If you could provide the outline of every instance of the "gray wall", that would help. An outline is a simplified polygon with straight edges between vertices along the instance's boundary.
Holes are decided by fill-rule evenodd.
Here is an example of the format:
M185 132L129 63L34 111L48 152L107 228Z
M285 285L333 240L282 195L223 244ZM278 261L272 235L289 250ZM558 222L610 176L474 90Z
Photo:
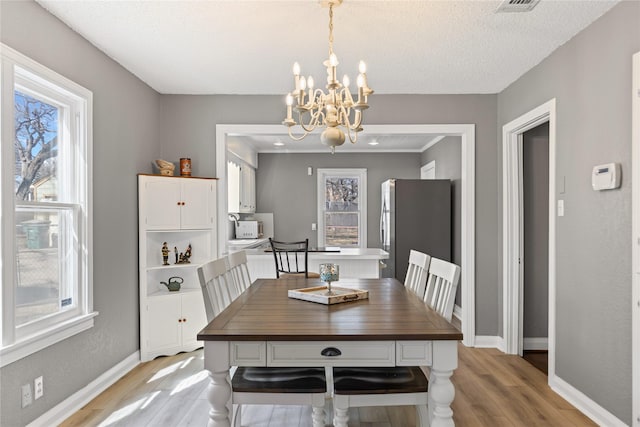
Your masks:
M4 427L23 426L84 387L103 373L139 349L139 315L138 296L136 172L151 172L150 162L159 156L158 132L159 110L159 95L39 6L34 2L10 2L2 1L0 17L0 37L2 42L92 91L93 95L94 155L93 159L94 171L93 191L94 207L94 308L100 313L95 319L95 326L89 330L4 367L0 371L0 424ZM19 398L21 385L31 381L40 374L44 377L45 395L23 410Z
M432 161L436 161L436 166L435 171L436 179L449 179L452 183L452 235L451 246L452 252L451 259L456 265L461 265L461 198L462 184L461 180L462 172L461 168L462 164L462 144L461 137L455 136L447 136L421 154L421 165L425 165ZM458 287L455 300L456 305L461 306L461 287Z
M256 176L257 212L274 212L274 234L281 240L298 240L302 237L308 237L311 246L317 246L317 231L311 231L311 223L317 223L317 168L367 168L367 233L368 247L381 247L379 236L379 223L381 196L381 183L386 179L395 178L418 179L420 174L420 153L391 153L369 154L362 153L320 154L271 154L263 153L258 156L258 167ZM313 176L308 176L307 167L313 167Z
M375 95L370 98L370 109L366 111L364 129L368 124L475 124L476 150L476 334L494 336L498 334L501 315L499 311L500 293L498 263L499 238L498 215L498 192L496 184L498 179L497 124L497 95ZM272 124L281 122L285 109L282 96L224 96L162 95L160 132L161 154L163 158L172 159L188 156L192 158L194 174L212 176L215 172L215 124ZM310 232L309 223L305 221L301 232ZM339 157L345 155L338 152L335 156Z
M557 217L556 336L556 374L627 424L631 424L631 285L631 87L632 55L640 50L640 2L623 1L585 30L564 45L498 95L498 125L503 125L555 97L557 108L556 187L554 197L565 201L565 217ZM603 192L594 192L589 184L592 166L607 162L620 162L622 169L622 185L620 189Z
M549 124L545 123L523 133L523 193L524 271L523 275L524 299L523 322L523 337L548 337L548 279L549 187Z

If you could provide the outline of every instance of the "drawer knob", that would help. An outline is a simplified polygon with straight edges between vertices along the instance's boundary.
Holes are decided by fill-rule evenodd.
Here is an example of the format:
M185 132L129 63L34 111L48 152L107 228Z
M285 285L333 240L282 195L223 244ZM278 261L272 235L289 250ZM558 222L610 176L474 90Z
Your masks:
M339 356L342 354L340 350L338 348L332 347L327 347L321 351L321 355L323 356L332 357Z

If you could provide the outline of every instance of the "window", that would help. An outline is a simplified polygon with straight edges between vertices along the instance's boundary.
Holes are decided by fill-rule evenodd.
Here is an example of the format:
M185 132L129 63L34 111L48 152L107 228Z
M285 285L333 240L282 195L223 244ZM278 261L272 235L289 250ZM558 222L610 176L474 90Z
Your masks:
M2 273L1 316L2 328L1 367L92 326L94 316L92 300L91 245L91 199L89 191L91 180L91 113L92 93L2 44L2 67L0 76L2 99L1 112L2 144L0 171L2 175L1 200Z
M318 246L356 247L367 248L366 229L366 169L318 169L318 220L319 224L318 241Z

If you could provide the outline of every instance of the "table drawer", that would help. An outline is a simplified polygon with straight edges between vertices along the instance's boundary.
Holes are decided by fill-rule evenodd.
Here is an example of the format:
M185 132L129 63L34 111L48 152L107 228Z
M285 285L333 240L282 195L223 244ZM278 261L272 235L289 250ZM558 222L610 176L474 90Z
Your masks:
M267 345L267 366L281 367L286 366L395 366L396 349L394 341L359 341L346 342L342 341L330 342L269 341Z

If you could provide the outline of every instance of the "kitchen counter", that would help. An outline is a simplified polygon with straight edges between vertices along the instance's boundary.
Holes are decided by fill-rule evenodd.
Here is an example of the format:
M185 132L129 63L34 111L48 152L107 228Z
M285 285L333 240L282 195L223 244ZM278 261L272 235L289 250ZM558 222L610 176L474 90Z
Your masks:
M319 264L324 263L334 263L340 265L340 278L379 278L381 264L387 259L389 255L386 251L376 248L340 248L339 252L308 252L308 266L310 271L319 272ZM264 248L258 248L254 249L245 249L247 254L249 270L252 280L259 278L275 278L275 262L271 251Z
M228 240L227 245L228 252L232 252L242 250L246 250L260 247L264 246L269 247L269 239L267 236L266 238L248 239L240 239Z

